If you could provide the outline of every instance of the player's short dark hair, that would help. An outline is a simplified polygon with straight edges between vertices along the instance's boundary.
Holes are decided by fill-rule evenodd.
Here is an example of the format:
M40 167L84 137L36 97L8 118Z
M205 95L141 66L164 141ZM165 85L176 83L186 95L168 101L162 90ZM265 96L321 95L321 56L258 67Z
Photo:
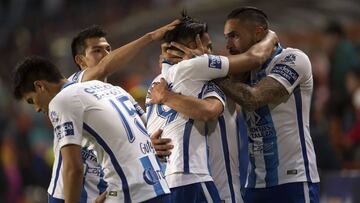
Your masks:
M202 37L204 33L208 32L208 26L205 22L201 22L187 15L185 9L182 13L182 18L179 20L181 21L174 29L169 31L165 33L164 37L164 41L169 43L173 41L183 43L187 40L192 39L190 40L195 40L197 34L198 36L198 33L200 37Z
M19 100L22 99L23 95L30 92L35 91L34 82L37 80L45 80L49 82L56 83L60 82L64 78L57 67L53 63L46 59L38 56L31 56L26 58L22 61L17 64L14 71L13 76L13 93L15 98Z
M261 26L263 26L264 29L268 29L269 26L268 17L265 13L265 12L258 8L254 7L246 6L248 7L243 7L235 9L230 12L227 17L227 20L234 19L238 19L242 21L249 21L257 24Z
M91 26L86 28L80 31L73 39L71 45L72 56L76 64L75 57L76 55L80 54L84 55L85 53L86 46L85 41L87 39L97 37L97 38L106 37L107 33L106 31L102 29L99 25L93 25Z

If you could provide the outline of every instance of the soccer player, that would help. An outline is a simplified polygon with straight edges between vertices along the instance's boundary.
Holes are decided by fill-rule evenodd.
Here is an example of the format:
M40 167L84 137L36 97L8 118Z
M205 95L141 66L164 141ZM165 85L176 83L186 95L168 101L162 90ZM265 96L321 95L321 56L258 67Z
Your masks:
M168 103L169 107L164 105L149 105L147 109L148 121L148 128L151 133L153 127L163 127L163 137L172 138L174 147L172 155L170 155L166 169L167 171L166 176L172 191L172 196L180 196L176 194L183 190L189 190L207 181L207 184L211 183L207 165L208 159L206 156L207 135L214 133L214 139L218 140L222 131L223 136L223 145L226 156L229 158L227 142L225 133L226 129L223 116L219 117L219 121L205 123L205 121L216 120L224 110L224 97L214 84L207 83L208 80L213 79L215 74L222 74L226 75L229 67L227 59L216 56L209 55L205 55L186 61L182 62L173 66L163 65L162 74L155 79L155 84L162 77L166 78L170 84L172 90L178 93L189 96L194 96L204 100L198 100L188 97L183 100L179 98L174 98L173 103ZM211 48L211 42L206 29L206 24L196 22L191 19L185 17L182 22L173 30L168 32L165 36L166 41L177 41L187 45L196 43L194 41L196 34L200 34L207 54ZM223 190L223 196L229 201L236 201L232 185L230 164L234 167L238 174L238 166L226 159L226 166L221 163L219 164L224 171L217 170L219 183L225 183L217 187ZM261 57L254 57L253 53L248 53L231 59L231 66L237 66L247 64L251 66L261 60ZM236 115L234 105L225 111L224 115ZM237 146L237 141L231 143L236 150L233 150L233 156L238 156ZM235 117L233 120L234 127L232 128L235 132L229 132L236 140L236 130ZM206 71L194 71L193 66L202 66ZM225 182L219 174L226 171L227 175ZM149 95L152 99L152 103L162 103L162 101L154 101L153 95ZM266 49L269 56L274 45ZM217 130L215 130L215 125L220 125ZM237 186L239 195L239 184L233 184ZM191 195L185 195L181 198L186 198ZM180 198L179 202L186 200ZM182 113L178 114L174 109ZM214 158L212 163L216 164ZM238 70L232 69L235 73ZM253 50L258 50L256 46ZM199 190L200 194L204 191ZM194 199L191 201L200 201ZM186 199L187 202L192 200ZM150 100L147 101L148 105Z
M64 78L54 64L44 59L37 57L29 57L17 65L14 80L14 94L17 99L23 99L33 106L37 112L48 114L54 128L54 145L55 163L53 167L53 174L49 190L55 190L57 186L64 189L64 202L79 202L80 198L81 185L83 180L83 162L81 156L82 140L86 140L92 150L97 153L97 160L104 169L104 179L108 185L107 191L108 195L105 201L110 203L121 202L168 202L170 199L168 186L161 173L159 164L151 147L151 142L143 124L136 110L134 99L123 89L98 81L92 81L81 83L70 82ZM54 198L54 202L61 200ZM59 178L61 173L63 179Z
M148 33L138 39L112 51L110 46L105 37L106 33L97 27L90 28L79 33L78 36L73 39L72 45L72 54L75 62L81 70L70 77L71 81L83 81L94 80L94 79L102 81L113 72L125 67L126 64L132 59L147 45L154 41L162 39L165 32L174 28L180 21L176 20L175 21L156 30Z
M245 117L247 121L248 131L250 163L246 185L242 194L245 202L319 202L319 181L314 150L309 131L309 112L311 96L313 85L310 60L301 50L290 48L284 49L279 46L276 51L264 64L252 70L247 83L234 82L229 79L216 81L225 92L229 96L239 103L245 110ZM225 25L224 32L227 42L227 48L231 54L239 54L248 52L249 48L264 37L268 29L268 20L266 14L259 9L252 7L234 9L229 15ZM183 52L190 52L187 48Z
M245 83L233 82L229 79L218 81L218 83L228 96L232 98L243 107L248 129L249 150L250 162L246 184L243 194L245 203L266 202L319 202L319 180L314 149L310 135L309 122L309 115L311 99L313 88L313 80L309 58L302 51L292 48L283 48L279 45L275 53L263 64L255 69L251 70L250 78ZM232 55L245 52L255 43L264 37L268 29L268 19L265 13L259 9L251 7L234 9L228 16L224 29L224 33L227 40L227 48Z
M74 37L71 45L72 55L75 62L80 70L69 77L69 81L80 82L96 79L105 80L108 75L115 71L124 67L131 58L147 44L151 42L151 40L144 40L150 36L153 40L157 40L163 38L163 33L172 27L177 22L175 22L147 34L138 40L133 42L118 49L117 57L123 58L122 63L118 64L114 70L108 68L112 66L103 66L98 65L111 51L111 47L106 38L107 33L100 27L95 25L87 28L81 31ZM89 149L89 143L83 140L81 152L84 163L84 176L80 202L93 202L96 197L106 190L107 184L102 180L103 173L100 165L97 161L96 153L91 149ZM49 190L50 198L54 198L63 199L63 187L56 187L56 190ZM147 122L143 111L140 106L134 104L143 121L143 122ZM125 55L125 52L130 54L129 56ZM102 69L104 71L98 71ZM159 133L157 130L155 133Z

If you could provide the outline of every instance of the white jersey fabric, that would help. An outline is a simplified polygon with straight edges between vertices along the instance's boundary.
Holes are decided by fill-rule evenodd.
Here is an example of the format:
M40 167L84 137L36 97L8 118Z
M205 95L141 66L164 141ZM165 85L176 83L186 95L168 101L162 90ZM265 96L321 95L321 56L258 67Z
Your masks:
M55 160L53 168L53 174L50 185L48 190L49 194L56 198L63 199L63 182L61 177L62 171L62 159L60 151L61 147L70 144L81 145L83 148L85 142L88 149L93 153L103 169L104 175L103 179L108 183L108 195L105 202L141 202L170 192L162 173L150 141L149 137L142 121L139 115L135 100L122 88L98 81L90 81L76 84L71 83L67 84L51 101L49 105L49 116L54 128L54 148Z
M209 163L208 138L210 134L209 129L216 129L212 126L208 126L212 123L196 121L164 105L151 105L147 98L147 115L148 121L147 128L150 133L160 128L163 129L162 137L171 138L174 148L168 160L165 172L170 188L172 188L199 182L212 181L209 171ZM172 91L189 96L193 96L202 99L209 97L216 97L225 105L224 97L221 91L213 84L207 81L213 79L219 75L226 76L228 71L228 61L226 57L222 57L210 55L204 55L190 60L183 61L173 66L163 63L162 74L157 77L153 82L158 82L162 76L168 83ZM203 68L204 70L200 71L194 66ZM211 124L215 125L218 123L214 122Z
M81 142L81 153L84 165L83 184L82 190L81 192L80 203L93 203L96 198L103 192L107 189L107 183L103 179L104 174L102 168L97 159L96 154L93 149L91 144L88 140L84 139ZM55 195L54 198L60 198L64 197L63 192L64 190L61 183L57 187L53 187L53 190L48 192L51 196ZM72 82L81 82L86 68L85 70L81 70L71 75L68 80ZM62 181L62 173L58 173L58 179Z
M68 78L69 81L74 82L81 82L84 74L87 69L83 69L85 70L80 70L76 72L69 77Z
M226 203L241 203L243 202L240 191L240 171L239 167L240 153L240 136L237 123L237 114L235 102L230 97L225 97L226 103L223 114L215 121L208 124L213 128L209 130L209 137L208 141L211 175L218 190L221 199ZM248 156L245 154L241 156Z
M289 97L283 99L275 103L261 107L252 112L244 110L244 114L248 127L248 131L250 162L248 170L248 175L246 183L246 188L260 188L269 187L292 182L319 182L319 178L316 163L316 159L309 127L309 116L313 84L311 64L306 54L297 49L289 48L283 49L279 46L276 53L264 64L260 70L251 72L251 81L248 82L252 87L264 77L271 77L283 85L289 93Z

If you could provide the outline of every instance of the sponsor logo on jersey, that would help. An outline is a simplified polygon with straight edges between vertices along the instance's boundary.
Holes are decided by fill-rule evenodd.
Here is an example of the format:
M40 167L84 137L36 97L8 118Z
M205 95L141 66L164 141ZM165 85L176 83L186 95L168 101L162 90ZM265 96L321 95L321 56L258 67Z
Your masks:
M73 136L74 134L74 130L73 123L71 122L65 122L63 125L65 136Z
M208 63L209 61L208 66L210 68L221 69L221 60L220 56L208 55Z
M155 151L153 147L151 142L149 140L145 143L142 143L142 142L138 145L140 145L140 149L143 154L155 153Z
M164 178L162 174L161 170L155 170L152 168L146 168L143 172L143 177L146 183L150 185L153 185L159 182L159 180L163 179Z
M281 76L285 79L286 79L292 86L297 79L298 79L299 75L295 70L287 65L283 64L276 64L274 68L271 71L271 73L274 73Z
M58 125L55 127L54 126L54 131L55 137L59 140L60 140L65 136L73 136L75 135L74 130L73 123L71 122L65 122L65 123Z
M145 156L141 158L140 157L140 162L141 162L144 168L143 174L143 178L146 183L150 185L160 184L159 182L160 180L165 178L163 174L160 169L154 169L154 167L149 158L149 156Z
M97 162L97 159L96 154L95 154L93 149L89 149L86 147L82 147L81 152L81 153L83 160L89 160L93 162Z

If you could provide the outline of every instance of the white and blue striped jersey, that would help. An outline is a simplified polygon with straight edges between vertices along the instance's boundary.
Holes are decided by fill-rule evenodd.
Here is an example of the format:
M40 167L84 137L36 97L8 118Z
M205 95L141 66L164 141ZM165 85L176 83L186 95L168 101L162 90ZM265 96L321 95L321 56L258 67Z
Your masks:
M81 142L82 150L81 148L81 153L84 165L83 187L81 194L80 203L93 203L96 198L100 194L106 190L107 184L103 179L103 171L100 165L97 160L96 154L92 148L90 143L86 140L84 138ZM63 188L61 183L57 187L53 187L51 192L49 189L49 194L54 197L59 198L63 197ZM74 82L81 82L85 70L81 70L71 75L67 80ZM62 181L62 174L58 172L58 179ZM53 174L57 174L54 171Z
M274 186L286 183L297 182L319 182L319 178L316 163L316 159L309 127L309 116L313 84L311 64L307 56L301 50L290 48L283 49L279 46L274 56L267 61L260 70L251 72L251 79L249 83L252 87L264 77L271 77L283 85L289 93L288 98L283 98L275 103L269 104L259 108L252 112L244 110L244 116L248 126L248 132L250 161L246 185L247 188L261 188Z
M147 128L150 133L162 127L163 131L162 137L171 138L174 148L167 162L165 174L169 184L170 188L172 188L199 182L212 181L209 171L208 142L209 129L211 129L208 123L194 120L164 105L150 105L147 99L147 115L148 121ZM209 97L216 97L225 105L223 95L219 95L216 86L208 81L219 75L226 76L228 71L228 58L209 55L205 55L188 60L185 60L173 66L163 63L162 74L153 81L158 82L162 76L169 84L172 91L188 96L193 96L202 99ZM196 71L195 66L201 66L207 69L206 72Z
M225 97L226 104L224 108L224 111L220 117L216 121L210 122L211 129L209 129L209 137L208 141L211 175L218 190L221 198L226 203L239 203L243 202L240 191L241 184L240 183L240 171L239 167L240 153L240 136L237 123L237 115L236 104L230 97ZM243 154L242 156L247 156L247 154Z
M107 183L107 187L108 195L106 201L119 202L141 202L170 192L161 170L149 137L142 121L139 115L143 114L132 97L122 88L98 81L87 82L74 84L70 83L59 92L51 101L49 105L49 116L54 128L54 146L55 162L53 168L53 174L48 191L51 196L60 199L64 199L63 192L63 182L61 177L62 171L62 160L60 148L68 144L75 144L84 147L83 143L86 142L88 151L92 153L85 155L94 158L102 167L104 175L103 178Z

